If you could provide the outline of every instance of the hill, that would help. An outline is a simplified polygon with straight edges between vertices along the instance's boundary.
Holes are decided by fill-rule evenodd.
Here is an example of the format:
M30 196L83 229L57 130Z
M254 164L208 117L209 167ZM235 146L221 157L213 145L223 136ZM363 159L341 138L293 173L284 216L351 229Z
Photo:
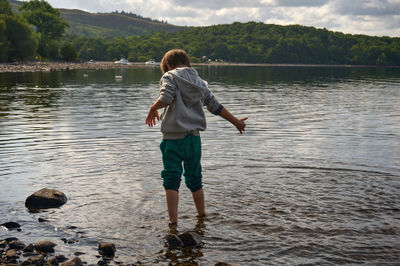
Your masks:
M119 12L105 13L92 13L74 9L64 9L62 8L57 10L59 10L61 14L61 18L67 21L70 26L66 32L69 35L76 35L92 37L107 37L105 38L120 37L134 35L144 35L160 31L163 32L177 32L186 28L173 25L160 21L142 17L132 13ZM14 0L9 0L11 6L14 12L17 12L19 6L23 2Z
M69 29L67 29L67 34L71 34L85 36L108 37L115 37L135 35L142 35L160 31L163 32L177 32L185 28L157 21L139 17L133 17L132 14L126 13L91 13L80 10L63 9L59 9L62 19L66 20L70 25Z
M237 23L202 27L192 27L176 33L158 33L141 36L131 36L124 38L107 39L101 38L74 37L69 39L77 50L81 59L111 60L126 56L130 61L143 61L151 59L160 60L165 52L174 48L182 48L188 52L192 60L197 62L207 59L229 62L309 64L390 65L400 65L400 38L378 37L363 35L354 35L298 25L283 26L253 22L243 23Z

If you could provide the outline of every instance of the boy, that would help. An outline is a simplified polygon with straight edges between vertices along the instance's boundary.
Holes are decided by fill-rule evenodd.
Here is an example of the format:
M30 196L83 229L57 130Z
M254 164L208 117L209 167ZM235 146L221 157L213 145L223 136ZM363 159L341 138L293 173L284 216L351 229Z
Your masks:
M207 106L208 110L215 115L219 115L236 126L240 133L244 133L246 117L239 119L234 116L217 101L208 88L208 84L198 76L197 71L191 67L189 58L185 51L178 49L168 51L163 58L160 65L163 75L160 81L160 96L150 108L146 120L148 126L153 127L160 118L157 109L165 108L161 117L162 121L161 128L163 139L160 146L164 168L161 173L165 190L170 226L177 226L178 216L179 188L183 168L184 170L185 184L191 190L193 199L199 216L205 216L204 193L202 186L201 163L201 148L200 131L206 130L206 121L203 106Z

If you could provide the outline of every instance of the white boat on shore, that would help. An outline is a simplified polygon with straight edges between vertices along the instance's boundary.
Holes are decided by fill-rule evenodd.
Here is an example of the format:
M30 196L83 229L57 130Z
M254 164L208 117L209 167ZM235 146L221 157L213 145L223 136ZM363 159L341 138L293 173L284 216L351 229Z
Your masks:
M153 61L155 60L150 60L144 63L147 65L156 66L160 65L158 64L160 63Z
M114 62L115 64L126 65L130 65L130 63L126 58L122 58L119 60Z

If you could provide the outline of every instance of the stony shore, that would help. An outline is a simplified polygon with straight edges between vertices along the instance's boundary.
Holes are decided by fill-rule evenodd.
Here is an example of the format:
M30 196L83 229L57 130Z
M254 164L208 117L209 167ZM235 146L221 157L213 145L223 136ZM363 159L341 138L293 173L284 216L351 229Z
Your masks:
M48 240L42 240L35 243L30 243L26 244L22 242L16 237L9 237L4 239L0 239L0 266L26 266L30 265L47 266L83 266L89 264L81 260L80 256L86 253L78 251L74 253L74 258L70 259L61 254L55 254L55 247L58 245ZM192 254L192 249L198 249L203 245L201 235L193 231L189 231L179 234L176 227L171 227L166 239L168 250L166 254L166 259L179 265L197 265L197 263L178 263L177 258L177 253L173 252L177 250L183 254L185 253ZM67 198L63 192L54 189L44 188L37 191L28 197L25 202L25 207L31 212L38 212L43 209L57 208L67 203ZM100 243L99 241L98 250L99 255L93 254L98 261L95 265L103 266L108 265L123 265L125 263L114 261L115 254L117 250L115 244L106 242ZM21 232L22 225L14 221L8 221L0 225L4 230ZM232 266L225 262L218 262L214 265L223 266ZM69 240L65 238L60 239L65 243L75 243L75 240ZM135 263L127 263L127 265L144 265L140 262ZM46 222L46 219L39 218L38 222Z
M88 62L33 62L27 62L5 63L0 63L0 73L11 72L43 72L58 71L76 69L102 69L125 68L134 68L147 66L143 62L139 63L131 63L128 65L124 65L116 64L113 62L103 61L105 62L96 62L92 63Z
M128 68L151 67L159 67L156 65L147 65L143 62L132 62L128 65L119 64L109 61L85 62L61 62L51 61L47 62L37 61L27 61L29 62L1 63L0 64L0 73L11 72L44 72L68 70L77 69L105 69ZM345 65L329 65L297 64L272 64L250 63L243 63L221 62L209 62L205 63L193 63L193 65L231 66L268 66L291 67L348 67L352 68L363 67L378 67L376 66ZM400 66L391 66L397 68Z

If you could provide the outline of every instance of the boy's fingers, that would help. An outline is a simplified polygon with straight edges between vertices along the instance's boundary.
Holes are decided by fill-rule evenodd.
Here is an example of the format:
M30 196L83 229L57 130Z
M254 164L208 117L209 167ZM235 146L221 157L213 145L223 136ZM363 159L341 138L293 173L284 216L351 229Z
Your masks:
M247 116L242 118L239 120L244 121L248 119L248 117Z

